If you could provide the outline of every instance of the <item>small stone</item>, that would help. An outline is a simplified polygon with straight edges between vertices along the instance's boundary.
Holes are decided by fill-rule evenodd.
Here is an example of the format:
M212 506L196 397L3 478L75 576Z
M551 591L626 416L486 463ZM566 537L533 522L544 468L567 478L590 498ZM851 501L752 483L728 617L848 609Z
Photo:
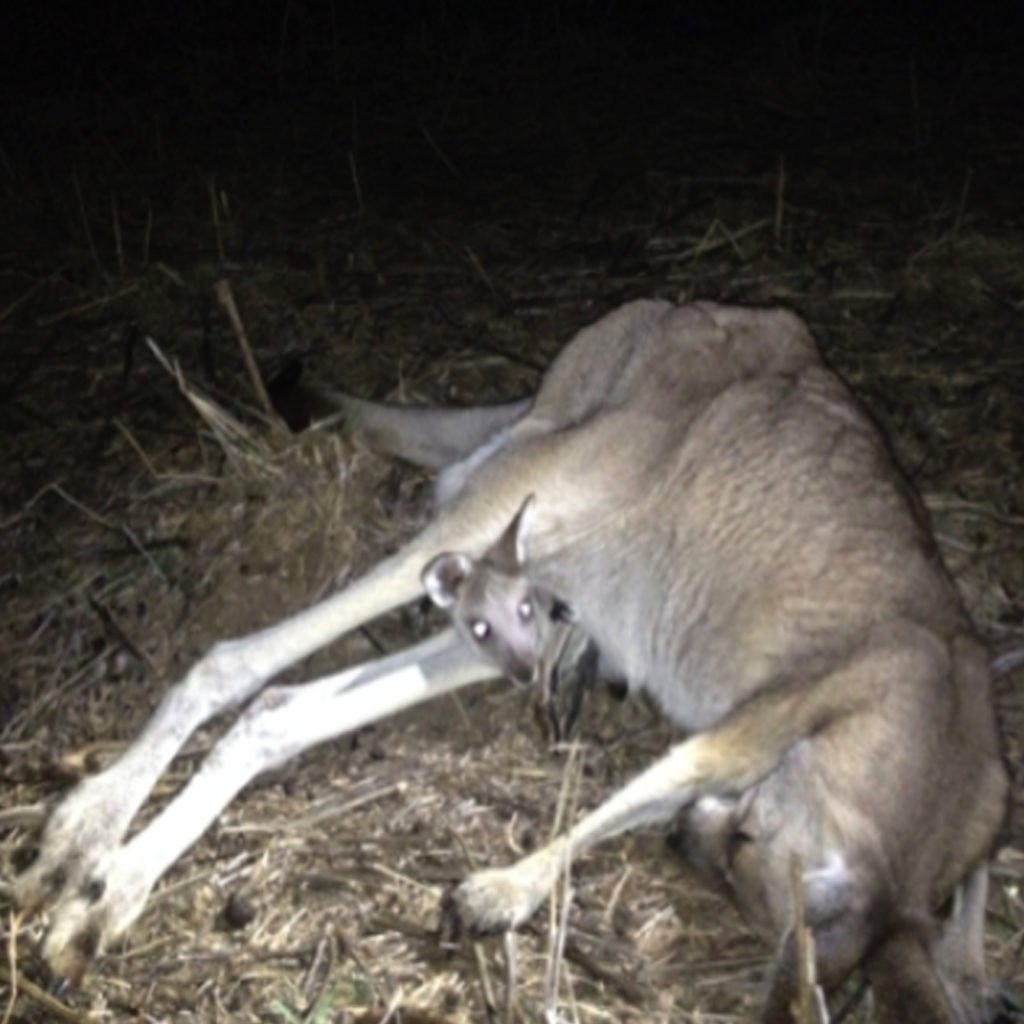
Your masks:
M251 900L236 891L230 894L222 911L221 916L227 929L234 931L241 930L254 920L258 911Z

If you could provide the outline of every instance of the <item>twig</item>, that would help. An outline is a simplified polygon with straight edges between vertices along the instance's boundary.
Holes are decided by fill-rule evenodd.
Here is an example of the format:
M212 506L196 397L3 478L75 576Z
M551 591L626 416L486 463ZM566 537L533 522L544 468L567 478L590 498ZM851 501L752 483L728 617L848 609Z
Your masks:
M465 250L472 266L484 283L493 294L497 294L497 290L491 278L487 273L478 257L471 247L467 245Z
M91 595L87 595L87 599L90 606L100 619L103 625L113 636L116 642L132 654L131 655L151 673L156 670L151 658L138 646L134 643L117 622L112 612L101 602Z
M469 871L475 871L478 866L476 858L458 830L449 822L447 826L448 832L451 837L459 848Z
M396 989L389 1002L386 1010L384 1014L380 1019L379 1024L388 1024L395 1018L401 1006L402 998L402 993L401 988Z
M214 180L211 178L208 182L208 190L218 255L219 260L221 264L225 263L226 259L222 228L220 218L220 205L218 201L217 191Z
M150 260L153 220L153 211L152 204L147 201L146 208L146 219L143 237L143 243L142 266L148 268Z
M17 937L23 914L20 910L16 915L12 910L9 916L9 932L7 948L9 969L10 997L1 1024L9 1024L17 998L18 990L17 951Z
M36 699L0 725L0 738L16 735L24 729L25 723L37 719L45 711L75 689L82 680L88 678L105 655L105 651L101 651L89 658L67 679L62 681L59 685L46 687Z
M909 71L910 77L911 104L913 135L915 145L921 145L923 133L922 128L918 79L916 60L915 56L911 55Z
M1015 526L1024 526L1024 516L1002 512L984 503L970 501L940 493L925 494L922 497L929 512L946 511L990 520L1004 525Z
M725 224L719 221L718 227L737 256L741 261L746 261L747 257L741 248L738 243L738 236L729 230Z
M227 315L231 324L242 352L255 394L270 424L284 432L286 429L273 407L265 387L250 345L245 328L238 310L229 281L223 278L216 282L214 286L216 297Z
M565 952L566 959L573 963L581 970L616 992L620 997L633 1006L639 1006L644 1003L646 995L642 988L629 978L622 975L613 968L607 967L600 963L576 942L569 938L566 943Z
M49 277L41 278L24 293L0 311L0 323L2 323L18 309L22 305L32 297L35 293L52 279L52 275Z
M405 873L392 869L381 863L370 863L367 867L385 877L391 879L409 887L418 890L431 897L435 896L436 888L434 884L420 881Z
M357 201L357 206L361 215L364 210L363 199L358 170L354 153L351 149L348 153L348 160L350 172Z
M650 256L650 262L654 265L689 261L727 246L736 247L738 240L773 224L772 218L764 218L736 231L727 232L718 220L713 220L699 242L680 253L667 252ZM721 237L715 239L714 236L719 233Z
M95 1019L88 1013L74 1010L20 974L13 974L8 968L0 966L0 981L10 985L13 993L18 989L22 996L36 1002L54 1019L71 1024L94 1024ZM6 1016L1 1024L7 1024L10 1018Z
M116 196L111 196L112 218L112 227L119 274L123 277L125 273L125 261L121 225L118 206Z
M256 435L214 403L203 396L188 383L178 364L167 357L152 338L148 336L144 340L162 366L175 378L180 391L212 433L226 455L240 472L244 472L247 465L256 464L262 476L278 477L280 472L269 457L270 452L262 437Z
M330 981L337 958L337 946L333 932L328 925L322 932L316 946L312 961L304 973L299 988L307 1005L315 1005L324 994Z
M488 1016L493 1019L496 1013L497 1005L489 972L481 943L474 940L472 944L473 955L477 968Z
M802 866L799 856L793 855L790 867L790 876L794 913L794 927L796 991L792 1012L797 1024L828 1024L828 1016L821 990L816 981L814 940L811 930L806 926Z
M348 152L348 161L359 212L361 216L364 211L363 197L357 162L357 155L359 150L360 140L358 106L354 97L351 106L351 146ZM332 20L333 18L333 3L332 5Z
M466 730L473 733L479 733L479 727L474 727L472 722L457 691L454 691L448 694L448 702L454 705Z
M103 276L103 270L91 230L77 171L73 169L72 176L74 188L78 202L81 219L88 246L99 275Z
M571 861L567 859L559 888L558 899L552 898L553 909L557 910L557 925L551 936L552 946L549 950L548 961L544 984L544 1015L547 1020L552 1021L557 1019L557 999L560 975L561 976L568 931L568 919L573 897L573 891L570 878Z
M461 182L464 180L462 175L453 163L443 152L433 138L426 126L421 123L419 127L422 134L433 152L446 168Z
M568 848L555 890L551 895L549 907L548 955L543 988L544 1015L548 1019L552 1019L555 1011L568 927L568 914L572 901L573 891L571 883L571 852ZM577 739L570 745L563 772L552 833L556 835L570 825L574 815L582 772L581 752L582 748Z
M966 206L971 187L973 176L973 167L968 167L961 190L956 216L952 228L951 232L954 237L959 234L965 216Z
M7 519L0 522L0 530L6 529L23 519L39 500L48 493L54 493L83 514L104 528L121 534L145 559L160 579L166 582L166 577L152 557L128 526L112 522L79 501L67 492L59 482L51 482L39 490L18 512Z
M626 883L631 873L631 867L627 864L618 880L614 886L603 915L602 916L606 926L610 931L613 927L614 913Z
M42 824L47 814L47 807L45 803L40 802L35 804L18 806L0 809L0 828L11 828L22 827L33 828Z
M503 933L502 942L506 968L505 981L505 1001L503 1015L505 1024L513 1024L518 1006L517 993L518 976L517 967L517 937L515 931L511 929Z
M108 530L119 533L126 538L129 542L144 559L162 582L166 583L167 579L160 567L128 526L112 522L71 496L58 482L49 485L52 491L83 514Z
M162 261L158 261L154 264L154 268L170 280L171 282L180 287L185 287L185 281L182 274Z
M1014 671L1024 665L1024 647L1017 647L994 654L991 661L991 669L993 676L997 679Z
M139 291L139 285L131 284L113 293L95 298L72 308L37 318L36 325L40 327L51 326L63 320L78 316L118 301Z
M580 778L582 773L580 759L582 747L578 739L574 739L569 745L556 806L555 816L552 826L552 839L558 835L566 825L566 819L574 809L578 792Z
M138 456L146 469L153 478L157 480L164 479L157 470L147 454L126 425L119 419L115 418L113 422L115 426Z
M300 816L294 815L270 820L221 826L224 834L280 834L285 831L295 832L311 828L322 823L348 814L366 804L378 802L391 795L402 795L408 790L408 784L404 779L394 783L379 786L353 798L321 801L309 812ZM388 873L412 884L419 884L390 870Z
M784 212L784 200L786 180L786 173L785 158L780 154L776 184L774 225L773 229L775 248L782 249L782 239Z
M99 525L114 532L118 530L117 525L69 494L58 481L47 486L49 490L56 494L75 509Z
M342 931L340 937L343 954L351 959L364 978L370 990L371 995L376 1002L381 1003L385 1001L383 995L372 973L357 950L355 942L349 933Z

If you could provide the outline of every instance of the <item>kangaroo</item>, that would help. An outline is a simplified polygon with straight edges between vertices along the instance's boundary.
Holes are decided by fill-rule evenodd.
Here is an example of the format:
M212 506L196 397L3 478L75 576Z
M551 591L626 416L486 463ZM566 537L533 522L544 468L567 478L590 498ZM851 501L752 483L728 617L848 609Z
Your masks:
M524 504L494 545L479 560L464 552L441 552L424 567L422 577L426 592L436 606L448 612L459 635L514 683L531 684L547 676L544 663L553 646L553 630L560 611L552 597L530 583L522 571L521 524L532 503L532 496Z
M623 680L610 678L595 645L575 627L573 610L563 601L528 581L525 560L526 521L535 499L530 494L497 542L478 560L466 552L441 552L424 567L422 578L428 595L436 606L447 612L457 632L506 678L522 684L532 683L538 687L538 709L556 743L572 733L581 711L584 695L603 677L609 691L619 700L626 698L629 685Z
M556 625L534 611L539 606L565 610L563 622L574 618L563 601L531 582L527 556L534 499L531 494L494 547L477 560L464 552L444 552L424 568L424 581L432 600L449 614L458 631L509 679L542 683L550 701L551 679L563 642ZM682 809L670 843L732 898L748 921L769 938L789 940L788 929L792 922L787 895L791 882L791 852L798 847L793 833L804 827L804 818L787 820L783 815L800 805L801 793L788 791L784 780L774 793L763 782L731 798L705 795ZM934 935L916 934L920 921L895 927L882 943L883 954L873 953L868 972L876 985L895 985L900 993L894 997L902 1020L975 1020L983 999L983 928L988 876L983 868L976 868L957 890L956 903ZM833 863L804 878L816 906L854 903L867 897L839 864ZM589 687L602 671L596 646L589 640L583 649L576 645L576 655L587 663L576 686ZM1024 655L1016 648L992 659L991 671L994 678L1024 663ZM943 982L917 944L923 940L949 977ZM643 692L643 680L633 682L632 692ZM772 1012L787 1020L781 1003ZM787 913L779 916L780 901Z
M749 835L732 864L778 940L778 953L761 1020L790 1024L795 965L789 864L802 865L803 903L816 942L818 977L831 990L860 966L873 985L880 1020L963 1024L977 1019L986 860L1003 817L1008 783L999 753L986 656L939 559L920 505L900 475L877 428L820 358L805 325L789 312L640 300L619 308L578 333L551 364L534 398L468 410L412 410L338 397L350 431L379 450L438 468L439 513L420 535L340 593L260 634L216 645L168 694L138 739L107 771L78 785L49 819L37 861L16 882L25 908L52 908L43 953L58 973L77 978L107 940L132 924L156 881L254 775L317 743L430 697L494 676L493 664L452 628L405 650L299 687L262 688L273 675L344 632L423 593L422 569L441 551L483 556L532 493L527 564L529 584L563 599L616 675L642 685L689 736L551 843L509 867L474 872L446 902L447 921L476 933L512 928L530 918L572 858L625 829L670 821L679 811L722 799L729 834ZM247 707L180 794L140 832L122 844L134 814L186 737L206 718L248 701Z

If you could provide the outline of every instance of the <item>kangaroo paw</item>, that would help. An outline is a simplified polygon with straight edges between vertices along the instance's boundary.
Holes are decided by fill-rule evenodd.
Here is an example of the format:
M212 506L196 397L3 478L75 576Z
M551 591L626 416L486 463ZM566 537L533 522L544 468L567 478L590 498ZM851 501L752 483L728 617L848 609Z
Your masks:
M556 850L549 847L535 853L508 868L480 871L468 877L446 897L442 910L448 933L456 937L464 931L476 936L506 931L518 927L531 917L546 897L557 877L558 861Z

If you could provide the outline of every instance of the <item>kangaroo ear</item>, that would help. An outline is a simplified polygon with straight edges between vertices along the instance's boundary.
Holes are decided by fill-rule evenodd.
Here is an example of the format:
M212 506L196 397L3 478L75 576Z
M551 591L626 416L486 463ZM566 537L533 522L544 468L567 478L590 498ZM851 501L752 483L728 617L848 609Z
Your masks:
M531 493L525 500L513 522L515 530L515 555L517 563L520 567L524 566L528 556L528 546L532 533L536 502L535 495Z
M436 606L443 609L449 609L455 604L462 586L472 569L474 564L469 555L459 552L444 552L431 559L421 573L421 579L429 597Z
M524 567L527 557L527 547L532 521L532 510L535 503L535 496L531 493L525 500L516 514L492 549L490 560L505 571L514 574Z

